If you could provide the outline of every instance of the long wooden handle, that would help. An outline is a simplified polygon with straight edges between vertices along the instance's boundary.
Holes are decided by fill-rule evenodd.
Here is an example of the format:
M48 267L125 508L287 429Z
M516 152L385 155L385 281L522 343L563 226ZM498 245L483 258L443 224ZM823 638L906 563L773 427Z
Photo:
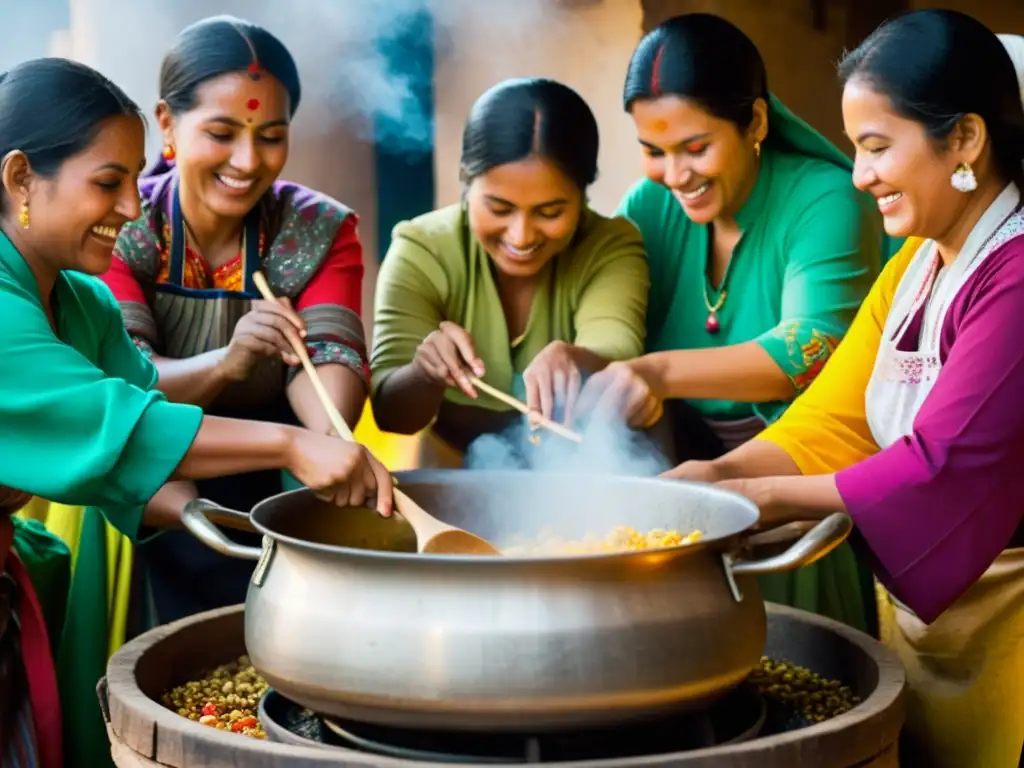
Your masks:
M330 397L319 376L309 356L304 344L294 329L287 328L285 334L294 351L299 358L313 385L315 391L336 432L341 438L351 442L357 442L353 434ZM428 518L430 523L434 524L434 519L399 489L395 487L394 494L399 510L407 519L421 512ZM261 272L255 272L252 277L256 287L267 301L278 302Z
M533 419L536 424L545 428L562 437L577 443L582 443L583 439L581 435L533 411L523 402L493 387L472 374L469 378L471 383L486 394L506 404Z
M305 345L295 330L289 326L284 333L309 377L316 392L337 434L348 441L355 442L354 436L327 392L310 358ZM256 271L253 275L253 280L257 288L266 300L272 302L278 302L262 273Z

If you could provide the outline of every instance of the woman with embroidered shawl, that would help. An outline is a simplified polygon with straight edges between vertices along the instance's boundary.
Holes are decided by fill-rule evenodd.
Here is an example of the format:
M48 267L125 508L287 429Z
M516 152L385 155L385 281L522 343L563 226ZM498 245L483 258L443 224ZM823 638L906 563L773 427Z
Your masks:
M614 382L627 417L634 426L650 426L665 409L665 418L657 427L670 433L676 461L713 458L750 439L782 413L816 376L843 335L880 268L884 233L872 200L855 189L850 180L851 162L834 145L787 109L768 89L765 65L755 45L741 30L718 16L700 13L677 16L658 26L639 42L625 77L624 104L636 125L647 175L626 194L619 210L638 225L647 249L653 279L644 356L611 368L592 382L582 397L584 409ZM766 599L821 613L867 631L875 629L871 574L857 563L849 547L844 547L809 568L759 578Z
M0 76L0 270L0 357L9 362L0 378L0 640L0 767L110 766L109 746L95 690L107 662L105 597L79 588L95 576L94 562L102 556L104 519L134 541L164 522L146 505L169 479L191 481L262 470L286 470L340 505L359 504L376 494L382 514L389 510L391 480L387 471L362 448L334 437L291 426L206 415L194 405L172 403L155 388L159 371L126 334L117 302L97 275L109 269L115 240L123 226L141 215L136 180L144 162L144 123L138 109L120 89L86 66L60 59L28 61ZM61 541L34 522L11 518L32 495L86 507L70 597L58 591L67 584L69 551Z
M865 553L883 587L880 608L883 641L899 655L908 675L908 708L901 764L956 768L1017 766L1024 740L1024 414L1024 313L1024 167L1024 39L1003 38L1021 66L1017 73L995 35L977 21L957 12L928 10L900 16L875 32L842 63L844 123L857 151L855 183L876 197L889 233L912 238L884 270L841 345L810 389L757 439L711 463L685 463L675 475L722 483L758 502L766 520L808 519L845 509L855 522L854 543Z
M633 225L622 217L606 218L588 208L584 194L597 175L598 125L587 103L567 85L544 79L507 80L484 93L472 107L464 129L460 173L464 186L463 201L397 225L378 278L375 303L372 393L374 412L382 429L407 435L426 430L420 466L462 466L466 449L480 437L500 434L508 439L512 462L528 467L532 452L520 438L527 431L518 411L476 390L469 375L518 398L543 415L570 421L581 379L613 361L637 356L642 350L649 278L641 237Z
M156 114L165 144L162 163L141 181L142 216L120 232L111 269L103 278L119 300L128 332L161 372L157 386L173 401L199 404L209 413L302 425L327 434L331 427L306 373L302 371L283 334L288 326L301 332L320 376L346 421L354 428L365 402L369 378L360 312L363 265L355 213L325 195L277 179L287 159L289 124L300 104L300 83L294 60L282 43L264 28L232 17L218 16L195 23L180 33L162 64ZM152 614L141 617L141 624L163 623L216 607L243 602L253 565L217 554L183 531L174 531L138 547L138 560ZM275 472L262 472L191 485L173 483L151 503L172 526L185 502L198 494L232 508L244 510L294 484ZM261 269L275 294L287 298L283 305L261 301L251 276Z

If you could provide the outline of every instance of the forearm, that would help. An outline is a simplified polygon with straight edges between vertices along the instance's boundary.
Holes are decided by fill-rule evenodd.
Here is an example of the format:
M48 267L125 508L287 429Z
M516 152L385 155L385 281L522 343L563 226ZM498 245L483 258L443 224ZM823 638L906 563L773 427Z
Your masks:
M190 358L178 359L154 356L153 360L158 370L159 376L156 386L170 401L205 406L209 404L223 389L230 382L221 365L227 348L220 348Z
M148 527L157 528L181 528L181 513L185 505L190 501L198 497L198 493L194 484L189 481L173 481L165 484L147 504L143 513L143 524Z
M438 412L444 397L445 385L433 381L413 362L393 371L383 383L373 401L374 417L379 427L386 432L409 435L416 434L429 425Z
M721 480L801 475L799 467L784 449L773 443L764 440L752 439L711 462L717 478Z
M757 342L747 342L726 347L688 350L677 350L651 353L635 359L629 363L648 383L659 396L665 399L711 399L753 403L784 401L794 398L795 390L790 379L765 350Z
M838 511L846 511L845 504L838 490L834 474L817 475L782 476L770 478L770 500L773 506L796 510L816 518L825 516Z
M362 414L366 399L366 387L362 379L356 372L341 364L325 364L316 367L319 379L348 426L354 430ZM287 390L287 396L293 411L301 423L313 431L326 434L331 431L332 425L318 396L311 379L305 370L300 370L289 384Z
M201 426L190 448L170 479L175 480L196 480L270 469L290 469L291 449L293 438L299 428L268 422L251 421L211 416L204 416Z

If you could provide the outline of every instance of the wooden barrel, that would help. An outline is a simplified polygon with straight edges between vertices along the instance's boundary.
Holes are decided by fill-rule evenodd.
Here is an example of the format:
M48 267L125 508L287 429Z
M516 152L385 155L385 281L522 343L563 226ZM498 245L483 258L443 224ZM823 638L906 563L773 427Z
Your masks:
M199 725L165 708L159 701L163 693L245 653L243 606L236 606L200 614L148 632L124 646L112 658L98 692L111 743L114 762L120 768L320 768L326 766L378 766L408 768L409 761L329 747L303 747L271 743ZM905 674L896 656L870 637L830 620L786 607L768 604L768 655L804 666L826 677L843 679L863 701L849 712L815 726L739 744L671 756L671 765L689 768L791 768L796 765L818 768L898 768L896 743L904 720L903 697ZM668 764L668 756L636 758L633 765L654 768Z

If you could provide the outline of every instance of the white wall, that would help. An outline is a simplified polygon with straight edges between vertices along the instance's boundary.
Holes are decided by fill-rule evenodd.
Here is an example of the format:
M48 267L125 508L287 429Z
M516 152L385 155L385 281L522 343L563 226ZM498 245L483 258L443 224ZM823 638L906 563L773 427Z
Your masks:
M601 212L612 212L626 189L640 175L640 155L631 121L621 108L621 94L624 74L630 55L641 36L642 14L639 0L597 0L585 3L562 0L542 0L546 18L510 32L509 24L495 23L491 0L478 0L453 21L448 39L440 43L436 71L436 98L435 157L438 206L458 201L460 191L458 175L462 125L475 99L489 87L509 77L543 76L557 79L578 90L594 110L601 131L600 176L590 191L592 205ZM498 5L515 0L497 0Z

